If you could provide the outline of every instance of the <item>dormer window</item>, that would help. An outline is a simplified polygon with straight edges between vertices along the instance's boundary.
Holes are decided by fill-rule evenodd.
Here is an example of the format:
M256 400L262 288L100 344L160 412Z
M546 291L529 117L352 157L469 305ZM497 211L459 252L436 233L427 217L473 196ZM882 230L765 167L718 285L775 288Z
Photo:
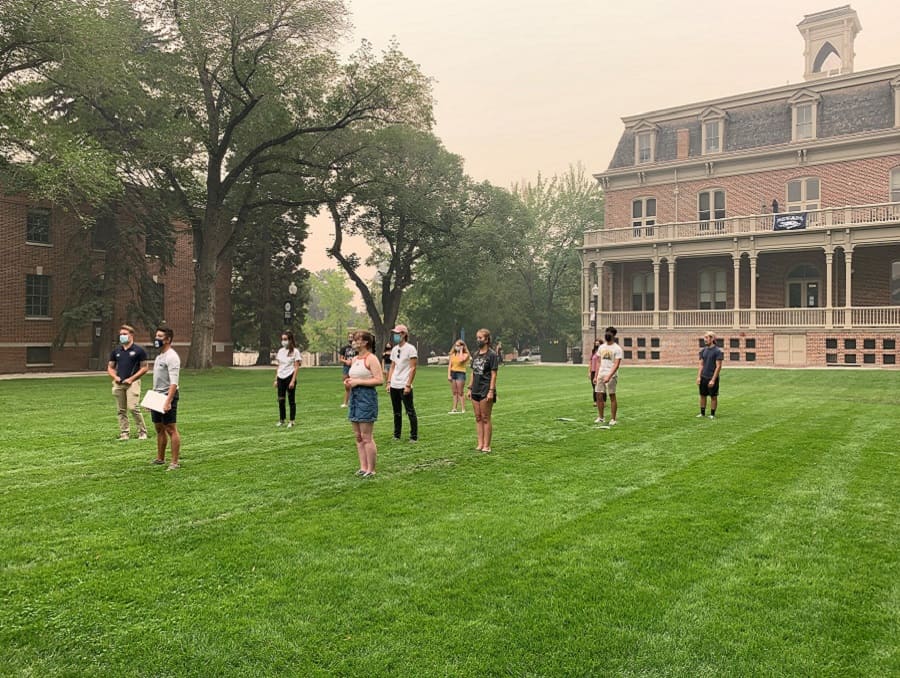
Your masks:
M891 85L893 93L894 107L894 127L900 128L900 75L891 81Z
M788 100L792 110L792 142L803 141L817 138L817 122L818 106L822 96L809 90L800 90Z
M643 164L655 162L656 157L656 142L658 127L648 121L644 120L637 124L634 129L635 149L635 164Z
M727 113L723 110L716 107L708 107L703 111L699 117L701 124L701 146L703 155L721 153L724 149L724 145L725 123L727 119Z

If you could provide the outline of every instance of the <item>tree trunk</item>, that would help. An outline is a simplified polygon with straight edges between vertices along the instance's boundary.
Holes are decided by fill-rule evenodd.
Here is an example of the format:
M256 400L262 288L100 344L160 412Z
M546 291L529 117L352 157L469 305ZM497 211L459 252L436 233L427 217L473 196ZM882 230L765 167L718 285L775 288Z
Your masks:
M208 206L202 224L201 232L194 231L195 277L193 320L190 350L186 366L190 368L201 369L211 368L213 363L213 346L215 326L216 296L215 286L219 268L219 258L224 248L218 226L219 212Z

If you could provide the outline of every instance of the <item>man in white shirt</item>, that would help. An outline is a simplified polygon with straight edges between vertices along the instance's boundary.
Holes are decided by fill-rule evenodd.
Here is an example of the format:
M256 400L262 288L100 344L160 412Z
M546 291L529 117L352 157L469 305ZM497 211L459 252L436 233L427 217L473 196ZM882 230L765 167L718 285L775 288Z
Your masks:
M179 397L179 382L181 363L180 358L172 347L174 334L171 328L161 327L155 331L154 346L160 351L154 362L153 377L153 390L166 396L163 412L151 411L151 417L157 433L157 456L152 463L161 465L165 463L165 454L168 441L171 440L171 462L168 467L170 471L180 468L179 460L181 440L177 425L177 412Z
M401 402L409 418L410 430L410 441L415 442L418 438L418 422L413 400L413 393L412 389L417 367L417 348L408 342L408 330L407 326L400 324L392 329L392 339L395 347L391 350L391 365L387 381L387 388L391 397L394 419L394 440L400 440L402 430L402 421Z

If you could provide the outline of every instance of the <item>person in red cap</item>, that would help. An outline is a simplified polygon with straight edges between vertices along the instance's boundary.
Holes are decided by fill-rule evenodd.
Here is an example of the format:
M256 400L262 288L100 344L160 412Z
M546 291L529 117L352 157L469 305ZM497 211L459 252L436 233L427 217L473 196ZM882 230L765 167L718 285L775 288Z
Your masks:
M400 440L402 431L402 421L401 402L409 418L410 430L410 442L418 441L418 422L413 399L413 384L417 367L417 348L408 342L408 327L399 323L392 331L392 338L394 346L391 352L391 364L387 382L387 388L391 398L394 418L394 440Z

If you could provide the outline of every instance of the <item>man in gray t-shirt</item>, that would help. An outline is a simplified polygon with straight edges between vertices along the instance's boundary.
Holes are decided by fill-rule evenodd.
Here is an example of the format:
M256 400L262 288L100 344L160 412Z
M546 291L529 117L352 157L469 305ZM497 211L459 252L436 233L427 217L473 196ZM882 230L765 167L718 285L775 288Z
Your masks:
M171 460L167 470L174 470L180 468L179 460L181 439L177 427L177 411L179 396L180 356L171 348L174 334L170 327L161 327L156 330L154 345L160 351L154 362L153 373L153 390L166 395L166 399L163 412L151 411L151 417L157 433L157 456L153 463L160 465L165 464L165 453L168 440L172 441Z

